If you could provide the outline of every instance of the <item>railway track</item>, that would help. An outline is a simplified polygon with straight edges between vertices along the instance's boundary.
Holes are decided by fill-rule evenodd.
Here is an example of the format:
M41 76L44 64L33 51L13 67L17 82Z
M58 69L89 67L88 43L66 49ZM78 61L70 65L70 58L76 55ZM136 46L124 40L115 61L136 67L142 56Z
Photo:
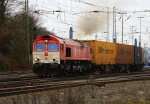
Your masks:
M5 80L1 80L0 83L0 96L6 96L18 94L33 92L38 91L43 91L53 89L63 88L68 87L73 87L78 86L89 85L104 86L105 84L114 83L122 82L127 81L145 80L149 80L150 78L150 71L145 71L138 73L122 74L118 74L117 76L113 75L109 75L109 77L108 78L108 74L102 75L103 76L95 75L72 77L58 78L52 77L54 78L43 78L35 77L34 75L33 79L31 76L30 78L24 77L22 79L20 78L13 80L8 79L4 81Z
M0 81L0 85L2 82L7 83L12 83L20 81L26 81L35 79L39 79L39 78L38 76L34 75L32 76L28 76L22 77L18 76L14 77L9 77L1 78ZM122 73L108 74L104 74L100 75L102 77L108 77L117 76L128 75L139 74L150 73L150 69L145 69L143 70L138 72L126 73ZM48 80L50 80L55 78L57 77L51 77L53 78L48 78ZM99 75L99 73L96 73L98 77L99 77ZM67 79L72 77L65 77ZM40 78L41 79L47 79L45 78ZM10 73L8 75L12 75ZM4 74L7 75L6 73Z
M25 85L25 84L29 86L35 84L43 84L49 82L68 80L72 80L83 79L88 79L90 77L99 78L99 77L103 78L108 77L118 76L133 75L141 74L141 73L143 74L150 73L150 70L145 70L142 72L127 73L123 73L109 74L105 74L100 76L99 74L91 76L82 76L70 77L60 78L56 77L46 78L39 78L38 76L26 77L11 78L1 79L0 82L0 86L1 84L0 88L14 87L21 86Z

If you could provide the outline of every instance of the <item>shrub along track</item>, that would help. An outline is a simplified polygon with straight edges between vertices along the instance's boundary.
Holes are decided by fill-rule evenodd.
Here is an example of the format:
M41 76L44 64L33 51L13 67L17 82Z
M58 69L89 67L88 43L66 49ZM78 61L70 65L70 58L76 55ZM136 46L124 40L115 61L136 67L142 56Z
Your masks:
M54 89L71 87L87 85L93 85L100 86L100 87L105 85L106 84L112 83L116 83L128 81L146 80L150 80L150 70L142 70L144 71L129 73L123 73L109 74L99 75L97 74L84 76L80 76L68 77L70 76L65 77L57 78L59 77L44 78L40 78L36 76L30 77L9 78L5 79L1 79L0 82L0 97L8 96L13 95L27 93L42 91L45 91Z

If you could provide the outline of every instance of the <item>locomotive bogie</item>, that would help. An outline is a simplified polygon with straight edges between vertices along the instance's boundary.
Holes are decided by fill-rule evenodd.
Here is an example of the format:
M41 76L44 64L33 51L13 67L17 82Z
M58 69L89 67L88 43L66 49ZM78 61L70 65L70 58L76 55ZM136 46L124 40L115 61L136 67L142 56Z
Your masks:
M35 63L33 66L33 72L39 76L45 77L49 77L52 76L57 75L59 67L59 64L55 63Z
M64 61L62 60L60 65L62 69L63 71L64 69L65 74L70 75L71 74L72 75L77 74L81 74L90 72L91 68L91 62L89 61L77 60L79 61L75 60L77 61L73 60L68 60Z

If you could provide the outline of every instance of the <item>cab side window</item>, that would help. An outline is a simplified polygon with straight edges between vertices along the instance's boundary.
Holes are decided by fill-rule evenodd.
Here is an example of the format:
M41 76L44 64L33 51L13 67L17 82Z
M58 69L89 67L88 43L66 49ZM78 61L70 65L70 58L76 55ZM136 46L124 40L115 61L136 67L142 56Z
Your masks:
M71 48L67 47L66 48L66 57L71 57Z

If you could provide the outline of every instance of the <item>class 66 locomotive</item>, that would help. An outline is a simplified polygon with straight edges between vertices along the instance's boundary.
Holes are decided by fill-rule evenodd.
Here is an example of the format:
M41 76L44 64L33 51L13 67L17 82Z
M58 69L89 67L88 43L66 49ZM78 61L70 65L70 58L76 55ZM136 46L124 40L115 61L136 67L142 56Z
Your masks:
M63 39L59 37L52 35L45 34L38 37L34 40L32 44L32 48L33 52L32 51L33 61L33 72L37 74L38 76L47 77L58 75L64 75L80 74L84 74L91 70L91 55L89 46L84 43L80 41L67 39Z
M54 35L45 34L40 36L39 36L34 40L32 44L33 50L32 54L33 58L33 72L39 76L46 77L54 76L71 75L84 75L88 73L97 73L97 72L101 74L104 73L113 73L128 72L137 71L142 69L144 65L144 49L141 47L130 45L122 44L92 40L86 40L82 41L71 39L65 39L58 37Z

